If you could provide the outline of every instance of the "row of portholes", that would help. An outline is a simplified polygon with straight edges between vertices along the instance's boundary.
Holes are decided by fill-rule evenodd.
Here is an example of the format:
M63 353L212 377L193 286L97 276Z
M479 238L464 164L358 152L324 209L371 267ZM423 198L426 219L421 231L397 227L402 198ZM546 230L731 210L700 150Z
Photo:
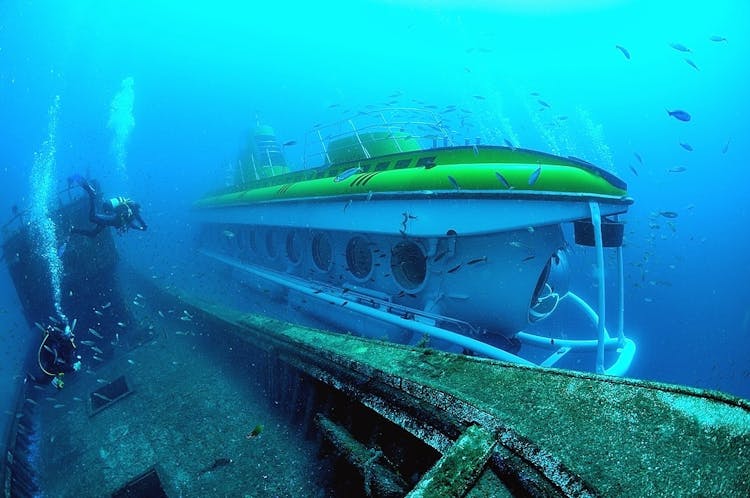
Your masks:
M405 290L414 291L421 287L427 276L427 259L422 245L415 241L400 241L390 248L390 271L385 271L384 275L392 275L393 279ZM235 234L223 242L227 249L244 253L258 254L259 241L263 244L265 256L274 261L279 257L279 235L282 230L257 230L247 227L240 227L236 231L224 230L222 234L231 233ZM361 235L355 235L347 241L345 251L346 270L355 278L364 282L371 277L376 266L376 258L375 253L377 245ZM315 232L309 242L310 254L312 262L316 269L322 272L328 272L332 270L334 249L330 236L324 232ZM284 253L288 261L297 266L302 260L306 245L302 230L288 230L283 241Z

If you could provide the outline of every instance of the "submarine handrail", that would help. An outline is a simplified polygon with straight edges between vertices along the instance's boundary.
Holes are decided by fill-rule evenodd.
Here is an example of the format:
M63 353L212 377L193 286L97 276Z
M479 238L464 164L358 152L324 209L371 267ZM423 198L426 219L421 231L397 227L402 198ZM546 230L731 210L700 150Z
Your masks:
M534 363L504 350L464 335L421 322L378 310L356 302L352 302L347 299L321 291L319 288L311 286L289 275L279 273L272 270L258 268L247 264L238 262L215 252L201 249L199 252L231 266L292 289L317 299L326 301L333 305L346 306L354 311L381 321L452 343L475 352L489 358L533 367Z
M406 128L413 130L422 127L429 127L437 133L448 144L453 145L450 131L444 126L443 121L438 114L431 110L412 107L386 107L367 111L361 111L355 117L343 119L329 124L316 125L312 131L306 133L305 138L302 169L304 170L321 166L319 157L325 159L324 164L330 164L329 149L327 145L338 139L360 134L367 131L385 130L392 134L395 127L402 127L400 131ZM437 138L430 135L422 135L418 133L409 133L409 137L418 139ZM308 153L309 148L316 145L320 146L320 151ZM365 124L355 123L363 120L372 119ZM333 131L324 136L323 131L330 129ZM395 138L391 136L380 140L390 140ZM413 119L415 115L422 119ZM366 150L360 140L360 145ZM338 127L342 131L335 131Z

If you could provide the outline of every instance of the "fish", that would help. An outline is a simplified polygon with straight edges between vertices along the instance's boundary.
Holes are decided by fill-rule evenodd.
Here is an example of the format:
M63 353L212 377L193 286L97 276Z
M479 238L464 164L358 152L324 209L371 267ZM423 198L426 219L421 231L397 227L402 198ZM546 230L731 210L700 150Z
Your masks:
M64 407L65 405L61 403L59 403L54 405L53 404L53 408L58 409Z
M105 379L101 378L99 378L95 380L97 381L95 382L102 384L107 384L110 382Z
M709 40L715 42L725 42L729 41L725 37L717 35L714 35L709 38Z
M136 297L142 299L144 299L144 296L139 293L136 293Z
M294 140L290 140L290 141L285 142L281 145L284 147L293 146L297 144L298 143Z
M694 150L692 146L688 143L679 142L680 146L686 150L691 152Z
M502 174L498 172L494 172L496 177L506 189L512 189L512 186Z
M673 219L678 217L678 213L673 211L660 211L658 214L666 218Z
M89 333L90 333L96 337L100 338L100 339L104 337L98 332L92 328L90 328L88 329Z
M454 189L458 190L462 189L461 188L459 184L455 178L449 175L447 177L450 182L454 188Z
M24 400L30 404L34 405L38 405L38 402L30 398L27 398Z
M523 262L529 261L535 258L535 255L530 255L522 259L522 263Z
M341 173L335 177L333 181L337 183L341 182L354 175L363 171L361 165L356 167L350 168Z
M678 51L687 53L691 52L691 49L680 43L670 43L670 47Z
M95 346L91 346L91 349L95 352L99 354L103 354L103 351L99 348Z
M233 463L233 460L228 458L218 458L210 465L201 470L198 474L202 475L206 473L211 472L217 469Z
M546 101L539 99L536 101L542 106L546 108L550 108L551 106Z
M185 321L192 321L192 320L190 316L182 316L181 315L180 320Z
M628 50L624 47L620 45L615 45L615 48L619 50L624 56L625 58L629 60L631 57L631 56Z
M94 313L99 316L104 316L104 315L101 311L97 310L94 310Z
M93 341L87 340L81 340L80 343L86 346L93 346L95 343Z
M43 344L44 349L50 353L51 354L56 355L55 351L50 347L45 344L44 346Z
M458 271L461 267L462 265L460 264L448 270L447 273L454 273Z
M528 184L530 185L534 185L538 180L541 174L542 169L540 165L530 176L528 180Z
M508 147L509 147L514 150L515 150L515 146L511 141L507 139L503 139L504 144Z
M668 115L673 117L681 121L686 122L690 121L691 119L691 115L687 112L683 110L679 110L679 109L671 111L668 109L666 109Z
M161 310L158 310L158 315L163 318L165 317L165 316Z
M724 146L723 146L721 151L723 155L724 154L728 151L731 139L728 139Z
M477 258L471 260L466 263L468 265L473 265L482 262L486 262L488 257L484 256L483 257Z
M687 168L683 166L676 166L674 167L669 169L668 172L675 173L679 173L683 172L687 170Z
M131 365L135 365L135 361L131 359L128 359L127 362Z
M484 96L480 95L474 95L473 97L478 100L485 100L486 98Z
M101 306L102 309L106 309L110 307L111 306L111 302L108 302Z
M538 92L530 92L530 95L533 96L538 96L541 94Z
M635 157L642 166L643 164L643 162L641 156L636 152L634 152L634 155Z
M64 254L67 248L67 241L60 245L57 250L57 254L58 258L62 257Z
M699 67L690 59L684 58L685 62L696 70L699 71L700 71Z
M236 235L233 231L229 230L223 230L222 233L226 238L231 239L235 237Z
M95 355L91 357L93 358L93 359L97 361L102 362L104 361L103 358L102 358L98 356Z
M114 401L112 399L104 395L97 392L93 392L92 395L93 396L108 402Z

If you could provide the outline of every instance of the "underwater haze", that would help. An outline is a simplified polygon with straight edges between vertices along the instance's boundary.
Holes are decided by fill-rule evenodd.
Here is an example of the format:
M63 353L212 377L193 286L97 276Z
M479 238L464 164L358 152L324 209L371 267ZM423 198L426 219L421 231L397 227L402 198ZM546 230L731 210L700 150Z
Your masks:
M165 268L192 258L191 203L210 190L225 186L230 168L258 120L272 126L285 147L289 164L302 164L305 136L315 124L337 121L375 104L457 106L472 112L470 132L491 144L516 146L583 158L624 178L635 202L626 216L626 332L639 346L629 376L725 391L750 399L750 244L747 173L750 152L749 99L750 3L741 0L705 2L597 1L402 1L299 2L35 1L4 0L0 7L0 222L10 219L14 209L43 209L74 173L98 179L106 193L123 193L141 202L149 230L117 237L121 255L142 269ZM22 361L30 348L38 348L38 332L25 321L4 261L0 270L0 339L3 400L9 400L22 376ZM54 267L55 240L46 249ZM596 297L593 284L584 293Z

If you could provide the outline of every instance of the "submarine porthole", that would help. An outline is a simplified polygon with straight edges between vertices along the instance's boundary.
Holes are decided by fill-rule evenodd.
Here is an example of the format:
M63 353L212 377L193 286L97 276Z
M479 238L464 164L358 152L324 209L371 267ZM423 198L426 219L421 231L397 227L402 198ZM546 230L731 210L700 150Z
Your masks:
M313 237L311 247L312 258L315 265L320 271L326 272L330 269L332 261L332 246L329 237L323 233L318 233Z
M270 259L275 259L278 254L278 249L275 242L275 232L272 230L268 230L265 235L265 239L266 251L267 254Z
M426 274L426 256L421 246L414 242L400 242L392 248L391 255L391 264L392 274L397 283L406 290L410 291L414 291L425 282Z
M296 265L300 263L302 255L302 246L301 235L296 231L291 231L287 233L286 240L286 255L290 262Z
M246 227L246 239L249 250L253 253L257 254L258 246L257 248L256 230L252 227Z
M356 236L349 240L346 249L346 257L347 267L351 274L355 277L362 280L367 279L373 269L373 256L370 244L364 237Z

